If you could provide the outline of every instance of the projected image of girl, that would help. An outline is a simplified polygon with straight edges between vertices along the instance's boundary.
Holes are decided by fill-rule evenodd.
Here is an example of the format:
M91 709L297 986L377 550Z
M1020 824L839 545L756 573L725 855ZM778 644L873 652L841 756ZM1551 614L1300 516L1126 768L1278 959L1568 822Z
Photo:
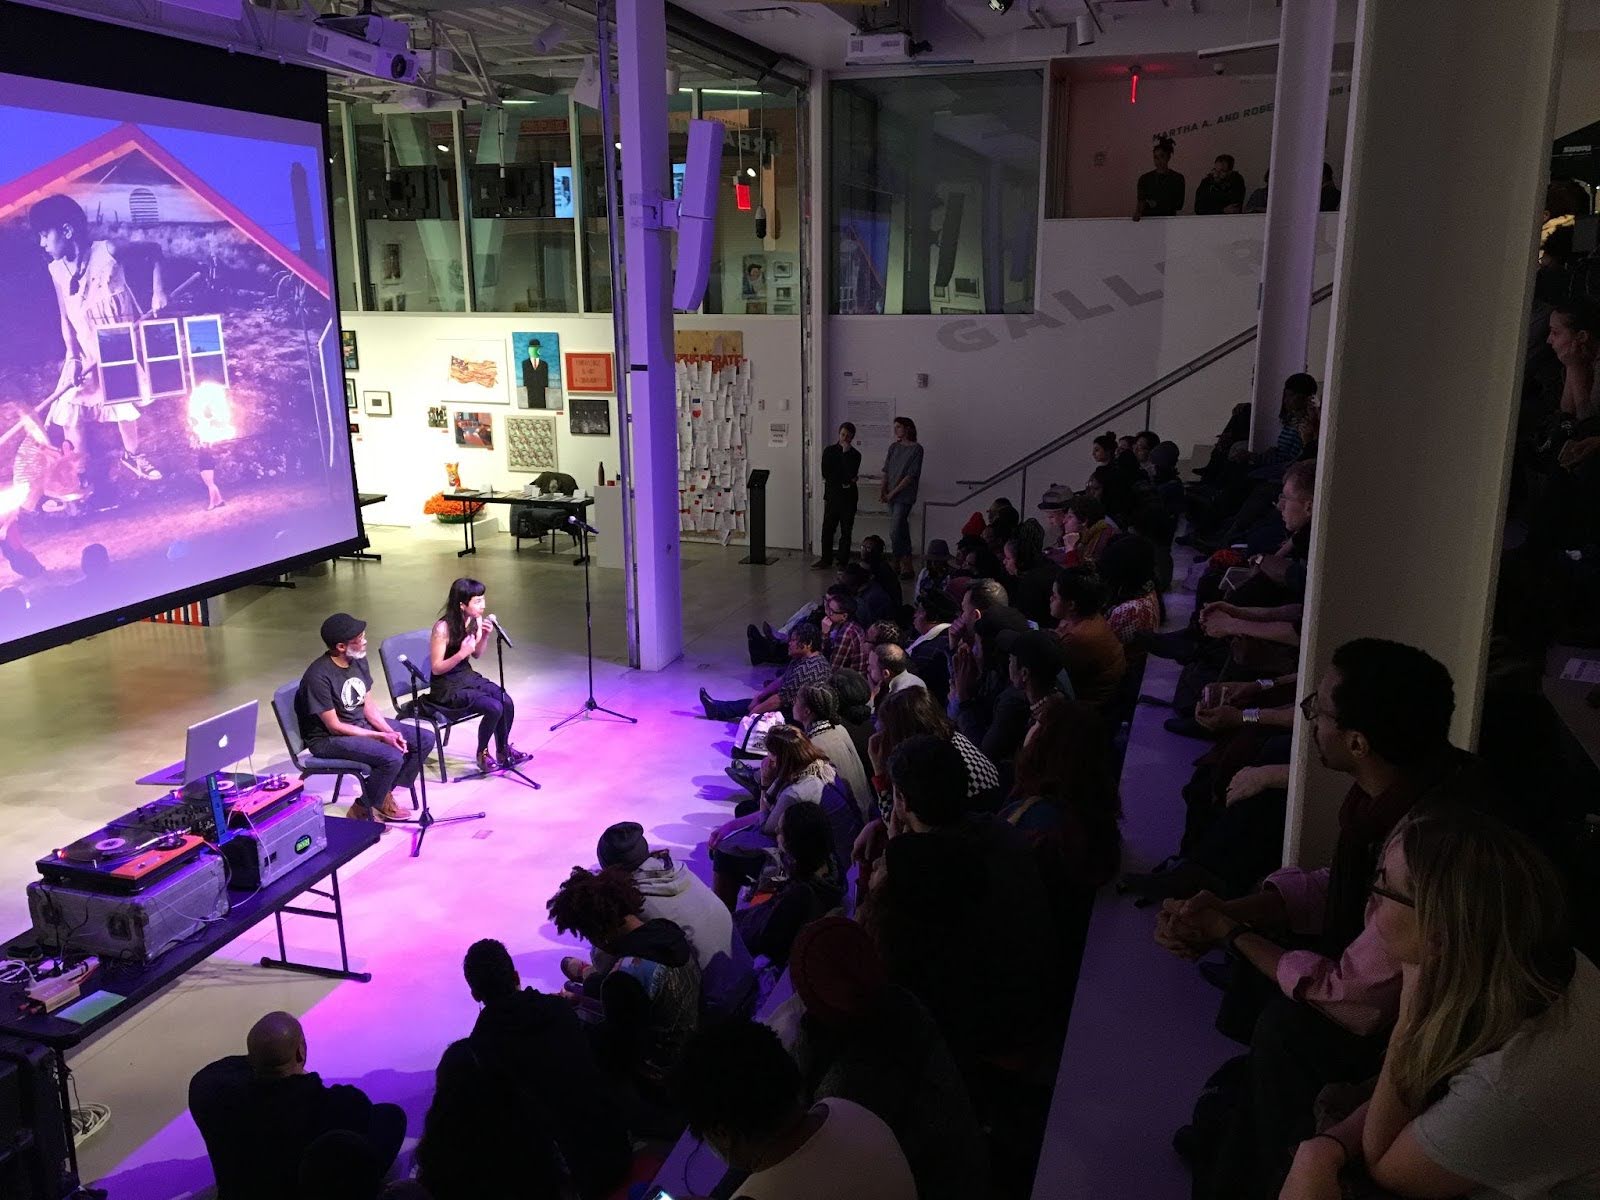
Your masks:
M20 587L28 607L0 617L0 660L9 641L234 577L353 539L357 534L348 434L337 394L338 342L320 120L293 121L4 75L0 79L0 126L17 135L0 146L0 393L0 589ZM87 562L103 563L108 571L89 586Z

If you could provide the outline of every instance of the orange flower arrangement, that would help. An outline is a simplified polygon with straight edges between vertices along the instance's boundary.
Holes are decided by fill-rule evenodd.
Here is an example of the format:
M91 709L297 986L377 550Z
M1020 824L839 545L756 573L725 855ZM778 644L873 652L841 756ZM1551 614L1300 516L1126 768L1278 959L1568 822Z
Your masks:
M424 515L433 515L439 523L448 524L462 523L469 517L469 502L447 498L441 491L432 495L424 504ZM470 504L470 511L473 516L482 509L483 504Z

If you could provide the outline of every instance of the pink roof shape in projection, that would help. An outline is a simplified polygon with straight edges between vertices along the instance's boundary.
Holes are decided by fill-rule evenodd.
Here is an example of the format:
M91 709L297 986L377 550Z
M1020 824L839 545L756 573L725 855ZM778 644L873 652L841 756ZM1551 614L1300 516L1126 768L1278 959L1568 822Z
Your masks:
M161 207L168 219L184 221L220 220L230 224L324 297L332 296L328 280L207 184L134 124L125 123L0 188L0 221L48 196L60 192L66 183L86 184L91 195L102 185L124 188L131 182L148 191L167 194ZM156 178L136 160L142 156L158 173ZM159 183L159 175L167 176L168 183ZM182 197L171 192L175 184Z

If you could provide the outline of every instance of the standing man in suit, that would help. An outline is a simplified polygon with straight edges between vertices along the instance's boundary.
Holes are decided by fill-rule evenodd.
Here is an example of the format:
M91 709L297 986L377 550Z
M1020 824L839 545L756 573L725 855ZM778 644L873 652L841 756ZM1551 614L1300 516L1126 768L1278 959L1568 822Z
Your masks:
M529 344L527 360L522 363L522 381L528 397L528 408L533 409L543 409L547 407L546 394L549 382L549 364L541 358L541 342L537 339L532 339Z
M838 530L837 561L841 565L849 561L853 525L858 503L857 483L861 462L861 453L852 446L857 431L853 423L845 422L840 425L837 442L828 446L822 453L821 470L824 483L824 506L821 557L813 569L829 569L835 562L834 535Z

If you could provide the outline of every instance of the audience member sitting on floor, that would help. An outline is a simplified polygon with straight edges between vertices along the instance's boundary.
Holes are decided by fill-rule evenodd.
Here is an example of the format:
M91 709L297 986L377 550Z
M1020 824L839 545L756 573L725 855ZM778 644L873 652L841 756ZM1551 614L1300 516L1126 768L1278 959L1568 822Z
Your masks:
M687 1118L690 1131L736 1171L747 1174L736 1194L749 1200L917 1200L917 1190L907 1161L888 1125L865 1108L845 1099L823 1099L807 1108L798 1067L770 1027L735 1019L702 1030L691 1042L673 1081L673 1095Z
M1341 1175L1359 1173L1393 1197L1593 1196L1600 1177L1600 1091L1593 1084L1600 1067L1600 973L1589 959L1573 951L1563 920L1560 877L1528 840L1479 812L1420 813L1404 822L1389 843L1375 884L1373 920L1389 956L1403 964L1400 1009L1371 1099L1338 1124L1300 1144L1282 1198L1304 1200L1341 1194Z
M867 629L866 638L870 650L874 650L878 647L888 645L903 647L904 643L908 640L897 621L889 619L877 621Z
M1021 517L1015 505L1007 498L997 498L984 513L982 535L985 541L995 553L1013 534L1021 522Z
M1108 506L1088 490L1071 498L1063 511L1062 566L1093 566L1104 546L1120 529L1108 515Z
M312 1143L301 1160L295 1200L369 1200L380 1195L388 1165L379 1162L378 1156L367 1139L358 1134L340 1130L322 1136Z
M1447 740L1455 702L1450 675L1440 663L1413 647L1377 639L1358 639L1340 647L1303 707L1320 760L1330 769L1352 775L1352 786L1340 810L1339 835L1330 870L1280 869L1254 895L1228 902L1204 890L1186 901L1168 900L1156 927L1157 942L1183 957L1196 957L1225 944L1240 960L1219 1026L1252 1047L1249 1072L1215 1144L1198 1148L1197 1196L1272 1197L1287 1163L1265 1156L1263 1147L1287 1148L1307 1133L1311 1105L1322 1085L1368 1078L1376 1068L1386 1031L1397 1011L1401 971L1370 924L1371 883L1382 847L1398 822L1427 796L1462 804L1482 796L1474 761Z
M821 633L816 625L800 625L790 632L788 639L789 661L780 676L772 680L754 698L737 700L714 700L702 686L698 695L707 718L727 722L739 721L746 715L774 712L792 713L792 705L800 687L810 683L827 683L833 672L827 658L821 654Z
M998 555L982 537L964 535L957 544L957 561L946 589L958 604L963 600L966 592L978 579L998 579L1004 572L1004 567Z
M865 820L869 819L875 810L875 800L866 765L858 753L852 734L840 723L839 702L835 687L828 685L809 685L800 691L794 706L796 724L801 726L811 743L823 753L840 778L850 789Z
M1023 630L1030 627L1027 618L1018 610L1010 606L1007 591L997 580L985 578L976 580L963 595L960 614L946 632L953 656L962 643L981 642L983 670L1003 686L1005 678L1005 657L994 648L994 639L1005 630Z
M199 1070L189 1084L189 1109L206 1145L216 1179L219 1200L278 1200L298 1193L300 1167L310 1148L326 1135L343 1132L358 1136L378 1163L379 1180L397 1155L405 1136L405 1114L396 1104L372 1102L360 1088L348 1084L325 1085L318 1074L307 1070L307 1042L299 1020L282 1011L265 1014L248 1032L245 1055L225 1057Z
M1145 538L1129 533L1117 534L1107 542L1098 559L1097 570L1106 588L1107 622L1125 648L1143 654L1144 639L1160 630L1161 604L1155 581L1155 555L1153 547Z
M891 612L885 615L892 616L903 602L903 591L900 574L894 563L889 557L884 539L876 534L868 534L861 541L860 561L870 572L875 582L881 587L891 603Z
M899 604L874 576L868 566L858 560L841 567L838 576L839 582L849 589L857 598L856 620L865 627L879 620L893 618Z
M969 811L993 811L1001 797L1001 779L996 763L941 710L924 689L912 689L893 696L884 706L880 714L880 728L869 744L875 787L882 800L878 815L888 817L890 803L888 765L897 746L921 735L934 735L954 745L966 768L966 803Z
M560 933L578 936L614 960L613 969L585 983L578 1014L585 1019L599 1065L621 1089L626 1122L635 1135L676 1137L681 1125L667 1102L665 1083L698 1025L701 994L701 970L687 938L675 923L661 918L643 919L643 896L627 871L614 867L592 872L576 867L546 904L550 919Z
M876 711L889 696L908 688L926 688L924 681L910 671L910 659L903 648L891 642L884 642L875 646L869 659L868 678L873 690L873 706Z
M842 585L834 585L828 589L824 601L825 614L821 626L824 642L824 650L833 671L848 669L865 673L869 654L865 628L857 619L859 603L855 595Z
M965 1071L976 1069L976 1058L1011 1064L1016 1056L1036 1055L1055 1035L1053 1016L1066 1002L1054 989L1058 982L1058 947L1048 901L1027 841L1012 826L968 809L966 766L952 741L922 734L898 745L889 763L894 799L884 854L872 867L861 919L881 950L892 979L916 994L931 1011Z
M1151 453L1161 440L1158 434L1151 430L1145 430L1134 436L1133 442L1133 451L1134 457L1141 470L1147 477L1152 474Z
M941 707L948 702L950 676L949 643L946 635L951 623L959 616L959 605L943 591L934 590L919 594L913 613L912 627L917 636L906 648L911 663L910 670L923 680L925 685Z
M1020 532L1005 543L1003 562L1007 575L1005 586L1017 609L1031 621L1042 625L1048 622L1049 598L1056 567L1044 557L1040 531L1031 536L1025 536ZM1038 525L1030 520L1021 528L1038 530Z
M963 1079L930 1013L914 995L890 982L877 949L859 923L835 915L809 924L795 938L788 972L803 1010L792 1051L799 1065L806 1099L812 1102L835 1097L856 1103L886 1121L905 1155L915 1182L918 1200L982 1200L990 1194L987 1148Z
M645 920L660 918L676 923L688 940L703 972L718 953L730 954L734 928L728 910L712 890L683 863L675 862L669 849L650 850L641 825L635 822L617 822L600 835L595 853L600 868L617 868L630 874L642 897L641 917ZM582 984L596 970L603 976L615 963L605 952L597 952L592 964L574 956L561 959L561 971L568 980Z
M835 672L830 684L838 698L839 714L837 720L847 731L863 765L869 763L868 748L869 740L874 729L871 701L871 686L863 672L843 670Z
M746 904L735 911L734 920L738 933L752 957L763 957L780 966L786 963L796 934L806 925L840 907L844 897L843 869L836 853L832 827L819 804L795 804L785 810L776 839L776 852L763 868Z
M1071 700L1051 689L1032 704L1033 718L1023 746L1015 761L1011 801L999 811L999 818L1021 831L1033 846L1048 893L1057 901L1093 892L1116 876L1121 856L1121 804L1109 757L1110 736L1100 712L1084 702ZM1030 665L1028 649L1013 652L1013 671L1031 698L1038 690L1030 681L1038 665ZM1040 633L1023 635L1025 639L1050 637Z
M748 808L711 834L708 845L714 869L713 888L730 912L734 907L741 887L755 882L776 846L776 838L785 809L796 803L821 803L824 790L836 780L837 772L824 755L797 726L784 724L769 731L760 771L761 794L758 801L747 801Z
M485 939L470 946L462 967L472 998L483 1006L469 1036L448 1046L438 1067L436 1090L416 1153L420 1179L435 1200L475 1200L488 1195L558 1195L564 1187L587 1200L609 1194L625 1177L632 1157L627 1129L572 1005L564 998L523 987L511 957L502 942Z
M951 578L951 556L948 543L943 539L934 539L928 542L924 556L924 564L915 582L913 598L919 598L930 591L943 591Z
M1007 630L998 635L993 649L986 649L982 640L972 639L958 643L951 657L951 691L946 710L958 729L997 764L1008 764L1022 745L1029 718L1027 698L1010 681L1008 655L999 648L1000 637L1009 639L1029 630ZM988 657L991 653L1004 665L1004 678L988 669Z
M1081 567L1065 568L1056 578L1050 615L1057 621L1056 633L1061 642L1075 698L1101 707L1112 699L1126 669L1126 654L1122 643L1104 615L1106 592L1104 584L1092 570Z

